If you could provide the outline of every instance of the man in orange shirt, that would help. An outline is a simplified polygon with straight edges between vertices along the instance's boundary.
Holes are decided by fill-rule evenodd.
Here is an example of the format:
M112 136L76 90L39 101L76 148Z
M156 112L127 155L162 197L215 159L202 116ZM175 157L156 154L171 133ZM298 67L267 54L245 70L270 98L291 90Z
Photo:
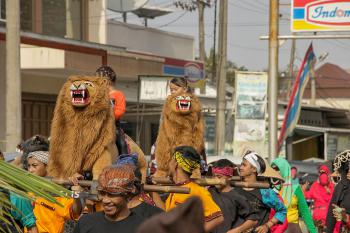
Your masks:
M120 126L120 122L119 121L124 114L126 110L126 105L125 96L123 92L116 89L115 90L116 75L114 71L111 67L107 66L101 66L101 67L97 69L95 75L101 77L106 78L109 82L109 95L112 106L113 106L113 110L115 118L117 135L116 138L116 143L118 150L119 154L127 154L129 153L127 145L125 140L125 136L123 131Z
M171 176L173 180L177 186L190 188L190 194L181 194L171 193L168 197L165 204L165 208L167 212L179 205L183 203L189 198L193 196L196 196L200 198L203 204L205 221L204 227L206 232L211 232L215 228L222 223L224 219L221 210L215 202L212 197L208 190L191 181L190 177L193 171L194 170L200 167L200 156L195 149L189 146L178 146L175 150L173 157L169 164L169 168Z

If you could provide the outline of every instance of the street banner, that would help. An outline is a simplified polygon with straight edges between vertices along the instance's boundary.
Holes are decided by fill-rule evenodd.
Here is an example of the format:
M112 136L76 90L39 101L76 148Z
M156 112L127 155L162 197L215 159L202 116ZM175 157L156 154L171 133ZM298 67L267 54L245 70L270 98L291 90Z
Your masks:
M267 72L236 72L236 89L234 105L235 113L234 136L234 151L235 155L239 155L245 148L255 149L259 153L264 154L266 130L266 111L267 89Z
M291 15L291 31L296 32L303 32L308 31L312 32L321 31L350 31L350 0L292 0Z
M303 95L304 90L308 82L310 75L312 67L314 64L316 59L313 51L313 47L311 43L306 53L294 83L291 95L285 112L282 126L278 140L278 151L280 151L282 145L286 137L290 135L293 131L299 119L301 106L301 102Z

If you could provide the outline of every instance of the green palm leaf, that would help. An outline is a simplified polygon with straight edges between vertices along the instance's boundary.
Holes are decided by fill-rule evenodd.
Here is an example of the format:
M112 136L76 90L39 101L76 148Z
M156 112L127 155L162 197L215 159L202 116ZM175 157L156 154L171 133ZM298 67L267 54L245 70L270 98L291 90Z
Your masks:
M36 176L5 162L0 160L0 191L4 190L32 200L40 197L44 198L49 201L54 203L59 204L54 197L72 197L72 192L59 185L49 182L45 178ZM0 195L0 207L6 207L1 209L0 220L7 224L11 223L5 218L10 215L7 210L13 208L6 195ZM0 232L6 232L6 229L1 229ZM28 195L29 192L33 195Z

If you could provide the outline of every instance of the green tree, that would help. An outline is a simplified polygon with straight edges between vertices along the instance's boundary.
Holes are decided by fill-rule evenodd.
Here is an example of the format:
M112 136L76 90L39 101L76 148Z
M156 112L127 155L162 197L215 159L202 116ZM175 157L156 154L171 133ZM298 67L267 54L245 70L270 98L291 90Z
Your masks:
M226 81L228 85L234 86L235 74L236 71L248 71L248 69L244 66L238 66L233 62L229 60L228 59L226 68L227 76ZM209 55L206 59L205 64L205 69L206 73L211 80L213 68L213 60L214 52L213 47L210 51ZM218 57L216 53L216 61L217 61L217 57ZM215 82L216 84L216 80L212 80ZM216 62L216 66L217 66L217 62Z

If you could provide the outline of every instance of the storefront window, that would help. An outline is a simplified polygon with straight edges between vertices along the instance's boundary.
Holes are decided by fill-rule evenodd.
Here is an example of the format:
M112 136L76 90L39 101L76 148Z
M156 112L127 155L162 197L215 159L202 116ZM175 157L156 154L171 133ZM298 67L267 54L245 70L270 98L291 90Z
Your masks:
M81 39L81 16L82 0L42 0L42 33L46 35L61 37L77 39Z
M62 37L65 37L66 33L66 1L64 0L43 0L42 3L42 33L46 35Z
M32 29L32 0L21 0L20 3L20 10L21 12L20 16L21 30L24 31L31 31ZM6 0L0 0L0 26L5 26L6 20Z
M32 0L21 0L20 3L20 18L21 30L24 31L32 31L33 27L33 16L32 12L33 2Z
M6 12L5 7L6 9L5 1L7 0L0 0L0 23L4 22L6 19Z

